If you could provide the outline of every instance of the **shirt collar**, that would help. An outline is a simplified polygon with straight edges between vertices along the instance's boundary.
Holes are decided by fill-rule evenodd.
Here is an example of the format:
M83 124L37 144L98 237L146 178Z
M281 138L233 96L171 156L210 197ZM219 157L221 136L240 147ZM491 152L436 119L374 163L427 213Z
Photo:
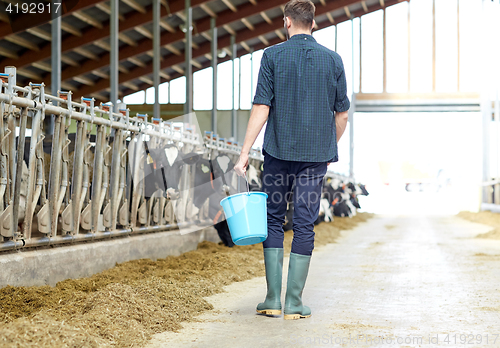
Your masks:
M312 35L306 34L296 34L289 39L292 40L305 40L309 41L310 40L314 42L316 42L316 41Z

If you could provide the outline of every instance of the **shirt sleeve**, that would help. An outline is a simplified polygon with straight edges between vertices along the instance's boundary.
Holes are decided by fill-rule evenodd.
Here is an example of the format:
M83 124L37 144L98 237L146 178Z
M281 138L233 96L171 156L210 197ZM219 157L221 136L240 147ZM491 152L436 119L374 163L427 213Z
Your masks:
M255 97L254 98L253 104L255 104L271 106L271 103L274 98L274 72L273 68L272 63L269 58L265 50L262 57Z
M350 106L350 102L347 95L347 84L346 80L344 67L341 58L337 69L336 79L337 77L336 86L336 98L334 106L334 112L343 112L349 110Z

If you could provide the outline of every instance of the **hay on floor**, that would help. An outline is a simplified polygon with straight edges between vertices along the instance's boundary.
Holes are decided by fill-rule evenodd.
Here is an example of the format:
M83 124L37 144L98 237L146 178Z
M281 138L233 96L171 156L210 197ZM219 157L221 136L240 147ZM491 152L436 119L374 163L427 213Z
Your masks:
M7 287L0 289L0 340L0 347L95 347L118 346L135 347L143 345L155 334L166 331L175 331L181 328L180 324L213 307L203 297L222 292L224 286L236 281L243 281L264 274L262 245L229 248L210 242L201 242L196 250L177 256L155 261L144 259L127 262L88 278L64 280L53 287L48 286L28 287ZM371 214L362 213L353 218L337 218L331 223L323 223L315 227L316 234L315 245L319 246L334 242L340 236L340 231L350 229L370 218ZM293 233L288 231L285 235L285 253L289 252Z

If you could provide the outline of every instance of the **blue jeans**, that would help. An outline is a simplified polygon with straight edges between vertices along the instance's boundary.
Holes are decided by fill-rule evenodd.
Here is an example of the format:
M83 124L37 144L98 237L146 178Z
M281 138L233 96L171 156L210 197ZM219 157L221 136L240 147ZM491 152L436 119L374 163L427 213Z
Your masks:
M264 151L264 166L262 182L264 192L268 194L267 207L268 238L263 243L264 248L283 248L284 233L283 225L287 209L287 202L292 192L294 205L293 220L293 227L294 235L292 243L292 253L311 256L314 248L314 223L318 217L324 176L327 170L327 163L317 162L305 162L285 161L272 157Z

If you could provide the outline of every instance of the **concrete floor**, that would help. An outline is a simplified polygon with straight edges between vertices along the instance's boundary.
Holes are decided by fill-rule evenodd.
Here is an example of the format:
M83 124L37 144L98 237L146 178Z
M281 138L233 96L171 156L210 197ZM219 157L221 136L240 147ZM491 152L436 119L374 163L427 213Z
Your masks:
M310 306L313 314L311 318L285 322L282 317L266 317L255 314L255 306L265 298L265 279L261 277L228 286L226 292L207 298L216 309L199 316L198 322L186 323L179 333L168 332L154 336L148 347L313 347L317 346L358 347L390 346L395 347L492 347L500 345L500 241L473 238L478 234L488 231L489 227L465 221L453 216L379 216L351 231L344 232L338 242L315 250L303 298L305 304ZM285 271L289 265L285 258Z

